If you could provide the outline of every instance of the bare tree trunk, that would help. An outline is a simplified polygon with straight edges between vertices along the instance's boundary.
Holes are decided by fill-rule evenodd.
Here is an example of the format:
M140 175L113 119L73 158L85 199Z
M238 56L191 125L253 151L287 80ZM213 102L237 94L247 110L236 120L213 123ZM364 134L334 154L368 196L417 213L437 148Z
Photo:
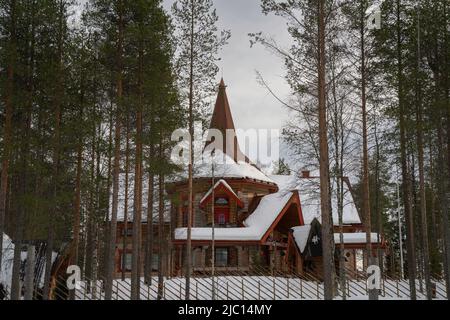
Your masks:
M7 73L6 92L4 100L5 116L3 139L3 146L2 167L0 181L0 239L3 239L5 217L6 211L6 201L8 189L8 179L11 150L12 122L14 87L14 79L16 51L16 0L11 0L10 6L11 24L11 34L9 42L10 46L10 50L8 60ZM0 272L2 272L2 263L3 241L0 241Z
M81 214L81 178L82 174L83 154L83 138L81 134L78 141L77 152L77 165L75 187L74 211L73 228L73 251L72 253L71 264L78 265L79 261L80 226ZM83 119L84 103L84 78L82 74L80 84L81 82L80 95L80 108L79 119L82 123ZM75 300L75 290L71 290L70 295L70 300Z
M140 260L142 239L141 231L142 209L142 127L143 105L143 40L141 37L139 52L139 66L138 70L139 84L139 92L137 116L136 123L137 123L135 159L135 174L134 197L133 231L132 246L132 265L131 288L131 298L134 300L140 300L140 287L141 265L141 258Z
M332 300L334 295L334 243L332 226L331 207L330 189L329 168L329 154L327 132L326 75L325 36L326 32L325 27L325 0L319 0L318 28L319 32L318 52L319 56L318 77L318 86L319 108L318 113L319 123L320 167L320 183L321 205L322 227L323 272L324 278L324 296L325 300Z
M424 156L422 114L422 106L421 87L417 80L417 103L418 103L416 112L417 124L417 141L418 155L419 177L420 207L421 227L422 243L423 265L424 275L426 287L427 299L432 300L431 284L430 265L429 250L428 233L427 210L424 167ZM420 75L421 59L420 36L420 12L418 12L418 52L417 56L418 60L418 74L417 79Z
M445 174L440 174L438 181L438 191L440 202L440 207L442 226L442 235L444 247L443 250L444 272L446 283L446 287L447 297L450 301L450 231L450 225L448 215L449 206L448 199L446 192L449 189L449 184ZM442 124L438 130L438 149L439 163L441 168L445 168L445 157L446 159L444 148L444 130Z
M124 205L123 235L123 244L122 242L123 252L121 266L122 271L121 273L122 281L125 281L126 267L126 254L128 246L128 218L129 220L128 213L128 207L129 185L128 187L129 179L129 164L130 152L129 141L130 143L129 112L128 108L127 106L126 115L127 119L126 126L126 141L125 164L125 186L124 190L125 194Z
M65 5L64 0L59 0L59 14L58 55L57 81L55 99L55 125L53 147L53 208L51 208L48 235L48 241L46 255L46 265L44 285L44 299L49 298L50 290L52 259L52 254L54 245L55 221L58 211L57 198L58 194L59 180L60 143L61 112L61 108L63 89L62 77L63 41L63 29Z
M122 78L123 68L122 63L124 30L123 29L123 2L119 1L118 39L117 60L118 65L117 84L116 90L117 98L115 131L114 142L115 146L114 151L113 178L113 192L112 197L111 220L109 226L109 237L107 247L106 267L105 296L105 300L111 300L112 296L112 290L114 267L114 260L117 231L118 200L119 188L120 162L120 144L122 121L122 103L123 87Z
M159 249L158 270L158 301L164 298L163 288L164 288L163 262L163 258L165 254L163 247L164 229L163 231L164 223L164 209L165 205L164 200L164 175L160 173L159 178L159 184L158 188L159 198L158 202L159 204L158 230L158 245ZM162 150L162 136L161 141L159 149L160 157L163 157Z
M363 204L364 220L366 235L366 252L368 265L377 265L378 263L372 253L372 240L371 235L372 231L371 220L370 195L369 168L368 142L367 117L366 77L366 60L365 37L365 29L366 25L365 22L366 18L365 17L366 5L365 1L360 1L360 12L361 16L360 25L360 33L361 41L360 45L361 55L361 96L362 118L363 157L363 184L362 188L363 196ZM369 290L369 300L378 300L378 290Z
M445 205L443 204L446 209L443 213L445 221L444 227L445 249L446 259L447 263L445 272L446 276L447 292L447 298L450 299L450 237L449 214L450 188L449 182L450 178L450 80L449 59L448 54L444 54L444 73L443 71L444 79L444 84L445 104L447 113L442 116L446 120L447 142L447 174L442 176L446 177L446 184ZM443 1L443 8L442 12L444 17L444 21L447 21L447 24L442 26L444 30L448 30L448 10L447 6L448 2ZM444 39L444 52L449 53L449 42L448 44L449 33L446 31Z
M35 246L31 244L30 243L27 247L27 258L26 262L25 283L25 300L33 300L34 288L34 278L35 256Z
M153 152L154 152L153 142L151 142L150 149L150 159L148 186L148 193L147 216L147 235L146 244L145 273L147 286L152 284L153 262L153 244L154 240L153 235L153 215L154 193L154 175L151 167L152 165Z
M190 280L192 269L192 247L191 234L193 214L193 176L194 154L193 140L194 138L194 125L193 110L194 78L194 35L195 17L194 13L195 9L195 4L193 0L191 0L191 21L190 44L190 64L189 87L189 118L190 150L188 174L188 187L189 191L188 208L187 236L186 253L186 271L185 300L190 300Z
M402 174L402 179L404 211L407 230L407 249L408 271L410 290L410 296L412 300L416 300L416 289L415 284L416 272L415 268L416 264L415 249L413 215L411 207L411 201L410 197L411 191L411 187L407 163L406 136L406 115L403 96L403 65L401 31L401 0L397 0L396 12L397 16L397 46L398 80L399 117L400 133L401 164Z

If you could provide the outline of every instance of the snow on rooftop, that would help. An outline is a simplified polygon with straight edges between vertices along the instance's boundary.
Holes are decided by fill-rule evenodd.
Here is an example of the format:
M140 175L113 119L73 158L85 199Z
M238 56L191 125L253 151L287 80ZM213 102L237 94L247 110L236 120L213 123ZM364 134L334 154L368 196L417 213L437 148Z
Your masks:
M296 243L301 253L303 253L306 247L309 236L311 230L311 226L309 223L308 225L300 226L292 228L293 232L293 236Z
M366 233L343 233L344 239L344 244L359 244L366 243ZM376 233L371 233L371 243L378 243L378 234ZM339 232L334 234L334 239L336 244L340 244L340 236Z
M217 188L220 184L224 185L237 199L238 197L237 195L231 187L225 180L221 179L208 191L200 201L201 204L209 195L211 195L213 190Z
M262 198L260 203L256 209L244 222L245 227L235 228L215 228L215 240L228 240L232 241L236 240L245 241L259 241L270 227L293 195L293 192L283 193L276 193L268 195ZM212 240L212 228L191 228L192 240ZM175 240L187 240L187 228L179 228L175 230Z
M215 150L214 163L214 175L218 178L242 178L251 179L273 184L275 182L253 165L244 161L239 161L235 162L230 156L217 149ZM194 178L212 178L212 163L211 158L206 154L195 157L194 172ZM187 180L187 169L185 169L175 177L172 179L175 181Z
M300 178L300 179L293 175L289 176L284 176L277 175L269 177L276 182L281 190L298 190L299 192L303 216L305 224L309 224L316 218L321 221L320 183L319 178ZM343 211L343 224L360 224L361 222L356 206L348 186L344 182ZM332 199L332 205L333 221L335 225L339 225L337 198L335 190L337 188L333 188Z

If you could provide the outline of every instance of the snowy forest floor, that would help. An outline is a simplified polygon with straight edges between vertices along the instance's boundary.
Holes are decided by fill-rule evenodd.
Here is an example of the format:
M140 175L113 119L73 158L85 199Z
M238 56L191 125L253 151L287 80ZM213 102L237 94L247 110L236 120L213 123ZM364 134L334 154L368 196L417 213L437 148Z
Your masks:
M323 284L317 282L302 280L298 278L289 278L258 276L226 276L215 278L215 300L318 300L323 299ZM409 281L382 280L379 300L409 300ZM164 300L184 300L185 278L165 279L162 288L162 295ZM213 284L211 278L191 278L191 300L211 300ZM104 293L102 283L98 281L96 287L91 286L91 290L87 290L87 282L80 282L81 288L76 291L76 300L104 300ZM347 300L368 300L368 297L365 280L349 280L347 284ZM129 300L131 284L129 278L124 281L114 280L113 300ZM158 295L158 279L153 277L151 285L147 286L141 278L140 300L156 300ZM436 300L446 300L445 282L434 282L436 286ZM425 290L420 290L420 281L417 281L417 300L426 300ZM342 300L342 293L340 289L335 300Z

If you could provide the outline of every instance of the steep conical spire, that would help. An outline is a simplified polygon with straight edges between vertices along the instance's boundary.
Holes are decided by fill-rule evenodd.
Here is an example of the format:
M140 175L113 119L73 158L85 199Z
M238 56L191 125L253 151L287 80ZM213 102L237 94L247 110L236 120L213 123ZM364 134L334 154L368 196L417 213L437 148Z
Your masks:
M223 136L223 140L222 151L226 154L231 157L237 162L237 159L242 160L248 162L248 159L240 150L236 135L234 123L231 112L226 92L226 86L224 81L222 77L219 86L219 90L214 110L211 121L210 129L216 129L221 131ZM227 131L233 133L235 137L232 141L227 143L226 135ZM212 142L208 141L206 145ZM234 148L234 154L232 151Z
M213 129L226 130L228 129L235 130L234 124L226 92L226 86L224 82L223 77L219 85L219 90L211 122L210 128Z

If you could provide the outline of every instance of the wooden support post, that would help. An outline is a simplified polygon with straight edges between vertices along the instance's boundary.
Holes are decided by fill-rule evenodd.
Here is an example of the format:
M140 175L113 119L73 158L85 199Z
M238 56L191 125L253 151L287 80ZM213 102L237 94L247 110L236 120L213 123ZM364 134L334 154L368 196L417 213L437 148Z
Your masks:
M397 296L400 297L399 288L399 282L400 281L396 280L396 284Z
M275 277L273 277L273 300L276 300L276 288Z
M259 279L258 282L258 300L261 300L261 285Z
M303 299L303 287L302 280L300 277L300 298Z
M287 278L287 297L289 300L290 296L290 291L289 282L289 278Z

